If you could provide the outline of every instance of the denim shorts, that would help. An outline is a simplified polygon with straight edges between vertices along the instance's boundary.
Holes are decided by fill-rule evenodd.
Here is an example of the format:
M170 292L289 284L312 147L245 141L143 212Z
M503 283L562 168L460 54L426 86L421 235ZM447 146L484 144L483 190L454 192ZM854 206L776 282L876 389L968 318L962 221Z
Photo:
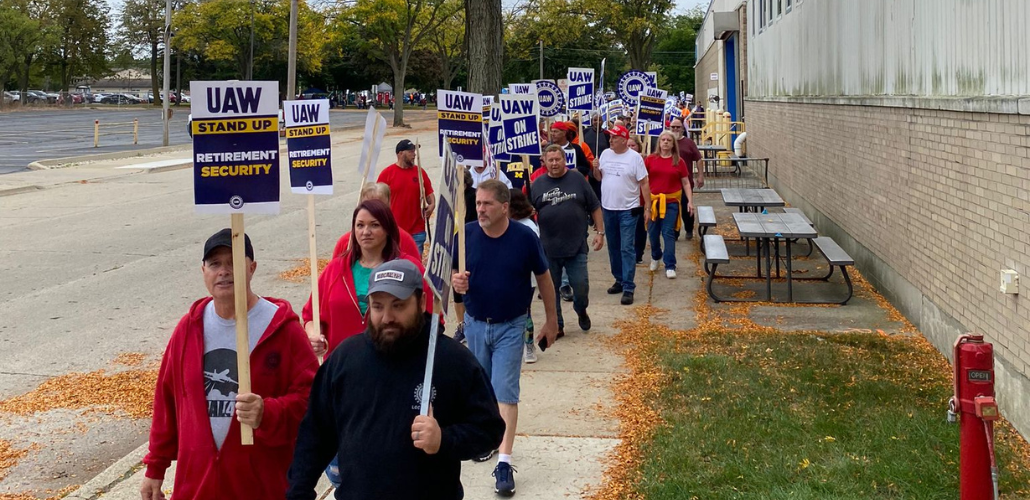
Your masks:
M526 318L525 314L504 322L490 322L477 320L466 313L464 318L466 340L469 349L489 376L498 402L504 404L515 404L519 403L521 366L524 347L524 334L526 326Z

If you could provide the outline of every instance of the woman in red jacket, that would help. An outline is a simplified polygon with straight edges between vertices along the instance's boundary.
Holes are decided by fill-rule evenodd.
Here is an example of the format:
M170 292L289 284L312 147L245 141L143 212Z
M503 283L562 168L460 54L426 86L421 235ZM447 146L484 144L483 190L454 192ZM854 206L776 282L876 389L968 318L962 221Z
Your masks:
M341 342L347 338L364 332L366 328L367 294L369 275L374 267L386 261L403 258L413 261L422 271L421 258L401 252L399 244L399 228L388 205L379 200L370 199L362 202L354 211L349 243L346 252L331 260L319 279L320 329L315 328L310 296L302 312L305 330L316 356L328 355Z

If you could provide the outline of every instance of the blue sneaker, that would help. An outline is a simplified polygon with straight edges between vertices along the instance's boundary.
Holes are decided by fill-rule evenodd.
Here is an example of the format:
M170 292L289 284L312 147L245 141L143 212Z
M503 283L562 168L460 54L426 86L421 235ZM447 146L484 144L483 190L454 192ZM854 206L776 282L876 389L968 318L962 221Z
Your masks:
M499 461L492 474L496 478L495 489L495 493L507 497L515 496L515 489L514 472L518 472L508 463Z

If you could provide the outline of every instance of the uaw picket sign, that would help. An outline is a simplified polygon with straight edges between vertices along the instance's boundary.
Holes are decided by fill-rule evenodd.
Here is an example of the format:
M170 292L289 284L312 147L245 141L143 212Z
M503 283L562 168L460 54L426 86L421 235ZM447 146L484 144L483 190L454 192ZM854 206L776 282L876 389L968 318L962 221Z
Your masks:
M568 92L569 95L567 107L570 112L575 111L592 111L594 104L593 98L594 94L594 69L590 68L568 68L567 79L569 83Z
M436 209L436 221L433 233L434 237L430 247L425 275L436 297L444 306L443 314L446 315L446 305L450 296L450 284L454 258L453 237L455 233L455 206L459 183L458 178L459 172L457 159L450 149L450 144L444 144L441 177L441 181L437 188L438 198Z
M540 138L538 126L539 121L536 98L532 95L520 95L506 94L499 96L504 138L504 149L510 155L540 155Z
M483 124L488 126L490 121L491 112L491 108L493 104L494 98L493 96L483 95L483 113L482 120Z
M438 143L440 152L444 151L444 144L448 144L455 155L458 163L471 167L483 165L483 136L482 129L483 98L480 94L442 90L438 90Z
M637 120L652 123L663 124L663 117L667 95L667 91L651 87L647 87L638 96Z
M565 105L565 97L559 86L554 82L550 80L534 80L533 83L536 87L536 94L539 107L539 115L545 118L549 118L561 113Z
M193 140L195 212L203 214L277 214L279 210L279 143L278 82L234 81L195 81L190 84Z
M516 84L509 84L509 93L519 95L529 95L534 93L535 87L532 83L518 83Z
M325 99L314 100L284 101L285 128L287 143L291 191L297 194L314 194L329 195L333 194L333 181L331 159L331 147L329 117L329 101Z
M656 87L656 82L648 73L637 70L630 70L623 74L619 79L616 90L619 98L632 107L636 107L638 100L638 95L647 87Z
M513 161L505 148L501 107L499 103L497 103L491 107L490 116L488 143L492 153L493 157L496 162L506 162Z

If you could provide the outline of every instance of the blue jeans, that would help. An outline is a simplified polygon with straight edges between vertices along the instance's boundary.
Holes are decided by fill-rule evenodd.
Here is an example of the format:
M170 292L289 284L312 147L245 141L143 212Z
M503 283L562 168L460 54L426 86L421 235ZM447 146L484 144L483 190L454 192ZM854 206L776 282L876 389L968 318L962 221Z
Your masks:
M636 259L635 254L635 240L637 217L632 214L630 210L612 210L602 209L611 270L615 283L621 283L624 292L634 292L635 288L634 280Z
M589 282L587 268L587 253L582 253L571 257L563 258L548 258L551 277L562 273L567 274L569 284L573 290L573 309L579 315L585 313L589 303ZM558 288L563 284L555 283L557 321L560 329L564 328L564 322L562 312L562 302Z
M526 313L505 322L493 322L481 321L472 317L466 312L464 318L466 339L468 348L489 376L498 402L504 404L515 404L519 403L521 366L524 349L524 334L526 327Z
M412 236L420 254L417 257L421 258L424 251L424 246L427 239L427 233L425 231L417 233L413 233Z
M342 479L339 473L338 456L334 455L333 459L325 471L326 477L334 487L339 488L342 482Z
M651 256L652 260L662 260L666 270L675 270L676 266L675 246L676 240L675 229L679 214L679 203L666 203L666 214L664 218L652 221L648 229L648 233L651 246ZM661 244L664 239L664 246Z

